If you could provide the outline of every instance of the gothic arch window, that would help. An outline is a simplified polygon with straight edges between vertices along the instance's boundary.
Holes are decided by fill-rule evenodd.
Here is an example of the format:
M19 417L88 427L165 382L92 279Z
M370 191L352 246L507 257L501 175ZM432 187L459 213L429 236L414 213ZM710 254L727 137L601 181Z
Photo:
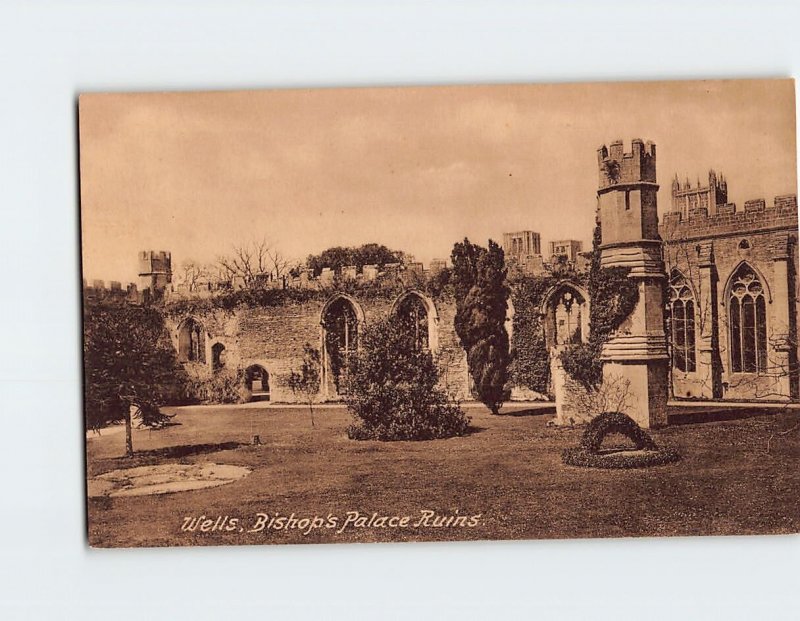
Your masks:
M729 288L729 311L731 371L735 373L755 373L767 371L767 347L766 302L763 283L753 269L747 264L743 262L732 276Z
M340 296L330 301L323 310L322 319L324 347L326 362L326 370L330 375L337 393L342 395L343 387L343 377L348 358L356 352L358 344L359 328L360 319L362 315L353 302L348 297Z
M434 350L436 343L435 324L436 314L432 302L416 292L408 292L396 301L391 312L391 316L400 323L411 337L415 348L423 350Z
M551 289L544 297L541 308L546 342L548 348L555 346L560 347L585 342L588 338L588 326L589 312L586 292L571 282L562 282Z
M218 371L225 367L225 347L223 343L217 342L212 347L212 368L214 371Z
M202 325L196 319L189 317L181 325L179 329L178 340L179 360L182 362L196 362L205 364L206 360L206 332Z
M672 342L672 364L675 369L684 372L696 372L695 306L695 300L691 287L682 273L674 270L670 282L669 320Z

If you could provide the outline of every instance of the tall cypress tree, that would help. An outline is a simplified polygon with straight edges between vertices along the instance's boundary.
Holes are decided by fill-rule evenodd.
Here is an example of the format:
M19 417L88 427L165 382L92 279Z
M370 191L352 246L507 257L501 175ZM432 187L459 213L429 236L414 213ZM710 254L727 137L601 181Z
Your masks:
M480 399L494 414L498 414L506 395L506 386L510 361L509 338L505 328L509 291L505 283L506 273L503 249L490 239L487 249L472 243L467 238L462 242L455 244L451 256L453 267L453 282L456 300L455 330L466 353L469 370Z

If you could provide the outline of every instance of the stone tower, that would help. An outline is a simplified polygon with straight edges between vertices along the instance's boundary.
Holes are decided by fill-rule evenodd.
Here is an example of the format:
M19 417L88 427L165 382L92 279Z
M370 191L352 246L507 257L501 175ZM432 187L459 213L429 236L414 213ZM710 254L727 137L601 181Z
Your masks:
M666 404L668 396L668 357L664 327L664 312L663 287L666 277L662 256L662 246L658 230L656 164L656 145L633 139L631 153L625 153L621 140L598 149L599 182L598 193L598 209L601 226L601 266L606 267L624 267L629 269L629 277L637 281L639 298L635 309L604 346L602 354L605 383L621 379L628 382L630 414L642 427L658 427L666 424Z
M138 255L140 289L143 291L149 289L152 294L162 293L172 282L171 258L171 253L167 251L141 251Z
M682 185L676 174L672 182L672 200L671 213L681 213L683 220L691 218L696 214L703 214L704 217L717 215L720 206L725 205L728 200L727 183L724 176L711 169L708 173L708 185L703 186L699 179L693 188L688 178Z

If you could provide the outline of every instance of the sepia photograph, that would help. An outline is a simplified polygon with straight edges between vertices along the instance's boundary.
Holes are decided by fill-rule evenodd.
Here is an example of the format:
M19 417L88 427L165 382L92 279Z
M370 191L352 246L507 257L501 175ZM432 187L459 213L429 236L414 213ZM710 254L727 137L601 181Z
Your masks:
M790 534L800 530L800 389L795 87L793 79L722 80L162 92L84 92L78 102L84 420L88 543L99 548Z

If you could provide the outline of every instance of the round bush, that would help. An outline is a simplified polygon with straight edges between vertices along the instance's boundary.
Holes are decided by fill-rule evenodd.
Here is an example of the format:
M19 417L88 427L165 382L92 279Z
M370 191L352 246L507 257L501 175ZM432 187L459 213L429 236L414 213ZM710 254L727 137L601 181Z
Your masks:
M656 450L657 446L650 436L630 417L620 412L606 412L591 420L587 426L580 444L581 448L591 453L598 453L603 441L608 435L616 433L624 436L630 440L636 449L643 450Z
M605 412L591 421L584 432L579 447L567 449L561 454L563 463L574 466L613 469L623 469L647 467L667 464L680 460L680 455L673 449L659 449L651 437L628 416L620 412ZM630 440L634 446L633 451L622 451L604 453L600 451L604 439L610 434L621 434Z
M590 452L579 447L564 450L561 457L564 464L576 466L609 469L626 469L639 468L663 465L676 462L681 458L678 452L671 449L660 449L648 450L638 453L610 453L606 454Z
M348 437L358 440L428 440L466 435L470 421L457 403L452 400L439 385L440 371L430 352L416 346L410 337L411 331L400 321L381 321L366 327L360 337L360 349L348 358L345 375L346 389L344 399L356 422L348 428Z

